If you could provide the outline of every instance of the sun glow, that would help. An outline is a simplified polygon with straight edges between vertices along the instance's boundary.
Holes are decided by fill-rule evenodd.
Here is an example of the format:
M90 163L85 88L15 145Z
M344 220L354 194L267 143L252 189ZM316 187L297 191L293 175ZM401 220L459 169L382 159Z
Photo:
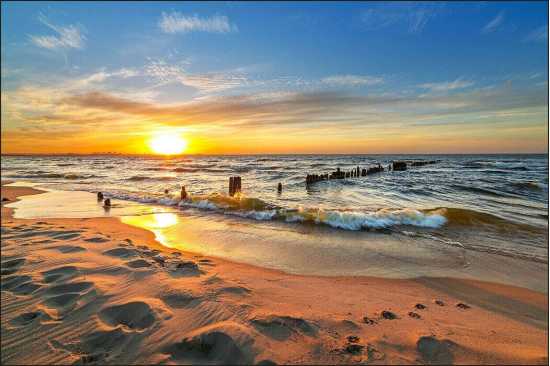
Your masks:
M176 134L168 134L167 133L153 136L149 143L149 145L152 151L157 154L170 155L175 155L183 153L186 149L188 144L186 140L180 136Z

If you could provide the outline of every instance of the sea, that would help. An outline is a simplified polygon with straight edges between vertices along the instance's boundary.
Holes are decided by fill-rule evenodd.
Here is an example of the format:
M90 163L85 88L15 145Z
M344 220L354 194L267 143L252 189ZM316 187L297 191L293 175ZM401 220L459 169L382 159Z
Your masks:
M193 155L172 157L108 155L66 156L2 156L1 165L2 180L33 183L56 191L100 192L122 205L126 202L165 208L170 212L199 217L203 220L238 224L242 227L252 227L263 232L298 232L331 239L327 245L340 241L348 243L338 247L338 253L366 241L369 252L379 250L382 254L388 237L393 236L388 246L403 248L414 257L419 254L409 248L431 242L430 246L460 249L461 253L483 253L495 256L519 259L528 263L548 264L548 155L253 155L223 156ZM363 176L325 180L306 185L306 174L329 174L337 169L344 171L373 167L380 164L384 171ZM233 197L228 196L230 176L241 176L242 192ZM410 164L405 171L389 171L388 166L394 161L405 161ZM272 268L292 269L305 264L283 265L284 260L270 259ZM214 246L206 253L233 258L224 252L238 252L235 248L223 250ZM190 199L180 201L180 190L184 185ZM243 241L245 257L255 249ZM415 167L410 163L429 161L434 163ZM314 245L322 254L321 240ZM363 274L360 262L355 273ZM322 263L323 268L330 268L331 263ZM280 182L283 190L276 189ZM232 226L224 226L229 232ZM391 253L400 253L398 248Z

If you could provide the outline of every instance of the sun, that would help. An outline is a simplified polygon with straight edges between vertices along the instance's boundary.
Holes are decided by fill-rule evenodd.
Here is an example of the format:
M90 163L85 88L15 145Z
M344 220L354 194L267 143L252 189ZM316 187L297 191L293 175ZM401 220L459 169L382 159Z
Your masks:
M175 155L183 153L186 149L188 144L187 140L176 134L166 134L159 134L152 137L149 143L150 147L153 152L157 154L170 155Z

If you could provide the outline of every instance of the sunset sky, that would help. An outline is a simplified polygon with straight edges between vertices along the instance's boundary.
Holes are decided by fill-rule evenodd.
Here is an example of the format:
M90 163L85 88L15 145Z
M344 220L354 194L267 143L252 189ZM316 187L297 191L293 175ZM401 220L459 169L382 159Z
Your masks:
M2 2L1 76L2 86L2 153L91 153L95 152L150 153L149 139L158 134L179 136L188 142L188 153L428 153L547 152L548 2L388 3L248 3L216 2L210 3L142 2L130 3Z

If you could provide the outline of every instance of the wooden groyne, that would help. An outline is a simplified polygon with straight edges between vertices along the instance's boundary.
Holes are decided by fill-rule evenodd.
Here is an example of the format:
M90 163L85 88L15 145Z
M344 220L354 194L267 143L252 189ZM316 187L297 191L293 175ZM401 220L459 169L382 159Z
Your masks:
M331 173L317 174L306 174L306 185L312 184L318 182L327 180L351 178L364 177L372 174L384 172L385 168L380 163L376 165L361 169L359 166L348 171L342 171L339 167ZM392 161L386 170L402 171L406 170L409 165L412 167L417 167L437 163L438 161L433 160L431 161Z

